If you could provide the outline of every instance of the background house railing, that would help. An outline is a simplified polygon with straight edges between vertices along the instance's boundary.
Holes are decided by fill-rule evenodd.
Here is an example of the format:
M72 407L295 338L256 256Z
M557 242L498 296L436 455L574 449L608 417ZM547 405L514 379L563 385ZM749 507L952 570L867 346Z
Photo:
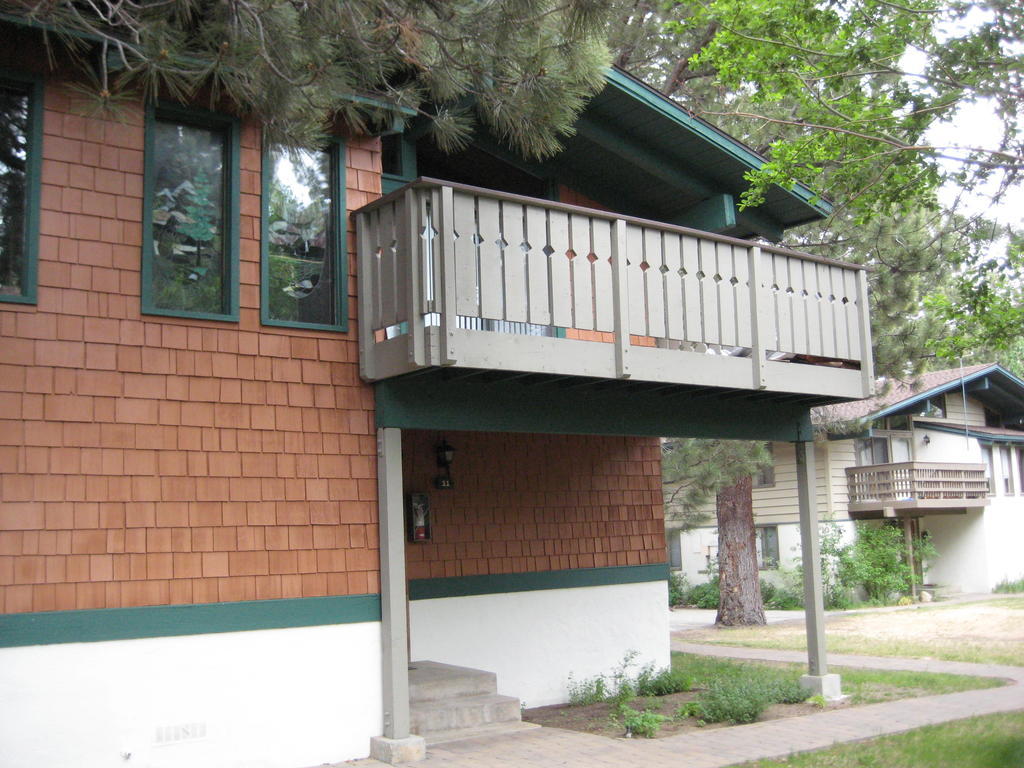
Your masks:
M879 508L883 506L957 506L963 506L965 500L986 500L990 487L982 464L903 462L897 463L846 468L850 508Z
M457 365L792 391L862 397L869 394L872 379L865 274L861 268L783 249L609 213L423 178L361 209L356 215L359 261L363 375L371 381L429 365ZM538 360L556 341L564 344L555 362ZM400 337L402 352L390 349Z

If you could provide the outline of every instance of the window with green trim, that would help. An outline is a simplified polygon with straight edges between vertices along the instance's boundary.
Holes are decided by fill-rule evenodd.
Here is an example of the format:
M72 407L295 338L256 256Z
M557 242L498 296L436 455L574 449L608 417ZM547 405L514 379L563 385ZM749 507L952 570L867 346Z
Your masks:
M175 107L150 108L146 124L144 218L148 230L144 239L142 274L142 308L147 313L226 320L238 319L238 291L239 145L237 121L226 116Z
M37 78L0 71L0 301L30 303L36 302L36 271L38 243L42 123L42 81Z
M268 147L263 154L263 205L261 318L264 324L346 331L347 309L347 263L345 243L344 144L333 140L327 148L316 150Z

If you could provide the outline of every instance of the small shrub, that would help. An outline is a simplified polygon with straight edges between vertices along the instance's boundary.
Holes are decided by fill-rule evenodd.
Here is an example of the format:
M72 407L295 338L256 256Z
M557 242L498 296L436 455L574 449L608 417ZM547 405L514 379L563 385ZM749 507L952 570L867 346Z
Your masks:
M681 671L672 669L671 667L665 668L656 673L650 664L642 669L634 684L636 694L640 696L662 696L689 690L693 687L693 679Z
M690 589L685 601L687 605L692 605L698 608L707 609L717 609L719 604L719 582L717 577L706 583L695 585Z
M608 691L605 679L601 675L576 681L570 673L568 685L569 704L575 706L584 706L604 701L608 696Z
M670 574L668 581L668 595L670 608L676 606L683 604L685 598L689 588L685 574L681 570Z
M708 689L700 698L700 717L707 722L731 722L742 724L754 722L762 713L770 702L767 692L761 681L749 680L727 679L712 682Z
M702 714L702 704L698 701L691 701L682 704L678 707L674 715L674 719L681 720L693 717L700 718Z
M647 710L641 713L629 708L624 715L623 723L629 736L630 734L647 738L655 738L663 722L669 718Z
M903 596L897 601L897 605L903 607L913 605L914 602L912 598L908 596Z
M1006 579L1003 580L996 585L993 591L996 593L1019 593L1024 592L1024 577L1013 581Z
M826 707L827 703L825 699L821 694L817 694L810 697L805 702L816 707L823 709Z
M801 592L791 589L787 583L778 584L762 579L760 583L763 604L766 609L787 610L795 610L803 607L803 602Z
M766 680L764 684L766 693L769 699L769 703L776 703L791 704L800 703L806 700L807 691L799 684L799 680L785 677Z

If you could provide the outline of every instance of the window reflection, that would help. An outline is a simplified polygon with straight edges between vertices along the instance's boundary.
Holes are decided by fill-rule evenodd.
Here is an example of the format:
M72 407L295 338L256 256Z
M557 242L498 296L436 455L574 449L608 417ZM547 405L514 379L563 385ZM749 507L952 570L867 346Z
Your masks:
M276 148L268 151L270 179L266 213L268 238L267 249L269 283L267 293L268 315L271 320L332 325L338 323L335 280L336 256L332 186L333 163L332 152Z

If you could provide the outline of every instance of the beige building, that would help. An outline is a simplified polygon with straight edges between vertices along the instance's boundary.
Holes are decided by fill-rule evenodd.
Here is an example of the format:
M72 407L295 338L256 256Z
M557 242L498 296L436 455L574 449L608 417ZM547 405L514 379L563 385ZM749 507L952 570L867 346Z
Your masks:
M1016 545L1024 534L1024 382L997 364L985 364L927 373L914 383L898 382L883 396L816 409L813 415L821 434L815 445L817 502L823 519L834 520L848 537L853 535L853 520L874 520L908 526L915 535L928 535L939 554L928 566L925 580L952 592L990 592L999 582L1024 576L1024 565ZM800 556L795 451L791 443L773 442L773 466L755 477L753 494L759 563L767 577L781 568L795 568ZM712 518L708 525L670 536L670 560L693 584L707 580L707 565L717 554L717 532Z

